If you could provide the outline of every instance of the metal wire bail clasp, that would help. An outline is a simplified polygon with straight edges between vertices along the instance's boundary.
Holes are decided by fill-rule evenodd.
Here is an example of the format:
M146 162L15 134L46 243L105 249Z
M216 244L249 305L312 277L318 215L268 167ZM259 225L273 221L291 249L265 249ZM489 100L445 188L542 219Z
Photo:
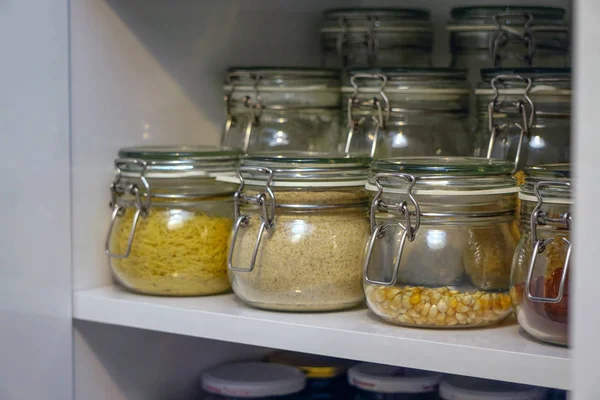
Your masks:
M368 283L386 286L391 286L396 283L404 247L406 240L413 242L420 227L420 217L421 219L420 207L413 195L412 191L416 183L416 179L413 175L401 173L380 173L375 175L374 180L378 190L371 203L370 215L371 235L366 251L363 274L364 278ZM394 262L391 281L380 281L369 278L368 272L375 242L383 237L388 229L395 224L388 222L378 225L376 222L376 213L379 211L391 211L399 213L404 216L404 223L396 223L403 228L398 250ZM408 208L408 203L404 200L398 203L392 204L387 204L382 200L383 192L383 188L380 181L383 178L399 178L405 180L409 185L406 193L415 210L415 225L413 226L411 222L411 213Z
M526 283L526 294L529 300L536 302L547 303L558 303L563 299L564 291L572 247L571 242L563 237L563 241L569 245L568 246L560 282L557 295L552 298L535 296L531 293L531 285L535 266L538 254L542 254L548 245L554 241L554 238L538 238L537 229L537 225L545 225L549 222L556 223L562 223L569 229L573 218L570 212L565 213L556 218L551 218L542 210L543 200L541 190L550 187L570 187L570 182L548 181L540 181L534 185L534 193L538 200L537 204L532 212L530 224L533 246L531 260L529 265Z
M149 183L145 175L147 170L148 165L146 161L140 159L124 158L115 159L115 179L111 185L111 201L109 205L113 209L112 213L111 220L105 242L105 252L110 258L124 259L130 256L135 233L140 214L144 219L148 214L151 203L151 192ZM128 194L135 197L135 204L136 210L133 217L126 249L124 253L112 253L110 250L110 241L117 217L123 216L126 207L118 202L118 194ZM129 184L125 189L120 186L122 175L121 166L130 164L135 164L141 167L139 178L143 185L146 192L146 199L143 201L138 187L136 183Z
M238 171L238 175L240 182L240 186L234 195L234 214L235 222L228 257L228 268L233 271L240 272L250 272L254 269L259 248L265 229L269 231L274 228L275 208L275 197L271 187L274 174L272 170L268 168L254 167L241 167ZM259 206L260 210L259 218L261 222L253 250L250 264L247 268L233 266L233 258L237 237L240 230L248 226L252 216L245 214L241 214L240 206L246 204L255 204ZM254 173L252 172L266 175L265 192L261 192L253 196L249 196L243 193L245 181L242 173Z
M501 67L502 57L499 53L500 48L508 43L511 38L521 39L527 47L527 53L522 57L528 66L531 66L535 50L535 43L530 28L534 21L532 13L497 13L492 16L494 24L496 25L496 31L490 36L489 45L490 54L494 62L495 67ZM499 18L506 18L508 17L524 17L525 21L522 28L511 25L503 25Z

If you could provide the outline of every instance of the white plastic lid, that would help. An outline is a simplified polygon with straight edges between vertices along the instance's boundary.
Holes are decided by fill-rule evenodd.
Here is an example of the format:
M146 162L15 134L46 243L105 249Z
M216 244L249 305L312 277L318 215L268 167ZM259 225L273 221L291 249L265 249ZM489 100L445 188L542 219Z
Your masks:
M545 400L547 393L546 389L511 383L483 379L455 376L444 379L440 385L439 395L444 400Z
M377 364L363 363L350 368L348 372L348 380L349 384L362 390L381 393L392 393L401 394L434 392L442 376L441 374L430 372Z
M202 385L204 390L214 394L244 398L258 398L270 396L279 396L297 393L305 388L305 375L297 368L285 365L256 362L246 362L221 365L206 371L202 376Z

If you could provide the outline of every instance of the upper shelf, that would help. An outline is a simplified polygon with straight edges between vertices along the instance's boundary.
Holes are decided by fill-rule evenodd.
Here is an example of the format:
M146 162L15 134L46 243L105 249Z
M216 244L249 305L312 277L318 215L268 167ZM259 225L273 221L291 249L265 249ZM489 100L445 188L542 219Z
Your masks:
M499 327L483 329L449 330L431 330L396 327L382 322L365 309L333 313L281 313L258 310L246 306L232 294L198 298L173 298L142 296L127 292L115 285L75 292L73 318L84 320L253 345L325 355L400 366L564 389L569 389L570 351L566 349L537 343L525 336L513 320Z

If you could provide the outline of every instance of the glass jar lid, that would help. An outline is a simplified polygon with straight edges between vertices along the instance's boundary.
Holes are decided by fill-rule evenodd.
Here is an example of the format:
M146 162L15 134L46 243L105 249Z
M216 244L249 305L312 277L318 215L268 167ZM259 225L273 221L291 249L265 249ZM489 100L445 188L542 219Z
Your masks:
M348 372L348 380L349 384L362 390L379 393L411 394L418 393L429 393L435 391L439 382L443 378L441 374L430 372L377 364L362 363L350 368Z
M327 379L336 377L345 373L350 364L348 361L331 357L322 356L310 354L285 351L278 351L271 354L266 358L268 362L293 366L303 371L308 379Z
M283 91L339 90L339 71L332 69L299 68L255 67L245 67L241 68L229 68L224 89L227 91L233 90L248 91L260 90L260 92Z
M305 386L305 376L301 371L291 366L256 362L247 362L222 365L210 369L202 374L202 385L204 390L211 393L239 398L259 398L290 395L302 391Z
M573 204L570 184L571 180L570 164L563 163L561 164L550 164L533 166L525 168L525 182L521 187L519 198L526 201L538 202L538 198L536 192L542 197L544 203L565 204Z
M357 90L361 93L375 93L383 89L388 93L443 93L468 94L470 89L467 79L467 71L447 68L358 68L350 70L343 84L342 92L351 93Z
M458 376L453 376L444 379L440 385L439 393L441 398L445 400L544 400L548 391L545 389L518 384L512 383L481 379Z
M526 22L531 25L530 30L547 31L567 31L566 12L563 8L547 7L517 6L480 6L474 7L470 6L468 7L456 7L451 10L451 19L448 24L448 30L452 32L471 31L493 31L497 29L499 25L506 27L515 27L524 26Z
M326 10L323 15L324 21L320 32L322 33L368 32L366 31L383 32L431 32L430 12L426 10L403 8L343 8L337 9Z

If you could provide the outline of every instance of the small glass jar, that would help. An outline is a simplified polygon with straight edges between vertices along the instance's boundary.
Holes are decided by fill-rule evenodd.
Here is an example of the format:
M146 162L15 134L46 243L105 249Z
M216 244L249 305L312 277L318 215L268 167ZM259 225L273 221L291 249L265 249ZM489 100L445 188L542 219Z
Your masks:
M241 149L245 153L252 153L264 151L334 151L338 148L340 125L340 89L339 72L334 70L269 68L230 69L224 89L227 118L222 139L222 146Z
M468 102L470 90L464 71L443 69L357 69L351 71L342 88L344 102L346 110L346 131L344 149L347 153L367 154L376 158L416 156L469 156L472 150L468 124Z
M360 8L356 9L333 9L324 12L321 33L322 50L324 55L324 65L329 68L370 67L430 67L433 42L433 36L429 12L425 10L415 9L387 8L383 9L373 8Z
M439 391L441 400L505 400L509 399L514 400L546 400L547 393L547 389L540 388L526 385L460 376L451 376L442 380Z
M202 387L209 394L204 400L237 400L244 399L279 400L304 400L300 394L305 386L305 376L301 371L293 367L285 365L255 362L244 362L221 365L210 369L202 374Z
M569 293L569 266L571 251L570 233L571 217L570 167L567 163L530 167L525 170L525 183L521 188L520 196L521 202L521 225L522 235L513 259L511 282L511 298L517 319L523 329L537 339L550 343L568 345Z
M481 71L482 80L476 91L478 121L474 155L510 160L515 162L516 170L521 171L525 166L532 165L570 162L571 73L570 69L491 69Z
M112 218L105 243L105 248L114 277L125 287L136 292L153 295L184 296L206 295L224 292L230 289L227 274L227 253L229 236L233 222L233 199L234 185L216 181L213 175L236 170L240 152L220 148L198 147L148 147L121 148L115 161L116 173L111 189Z
M244 301L253 306L266 309L290 311L325 311L349 308L360 304L364 298L361 288L361 269L364 245L369 235L368 210L368 195L364 189L369 165L367 158L313 154L300 156L255 155L243 158L239 174L241 184L235 195L235 220L229 257L229 271L234 292Z
M368 305L375 314L392 323L409 326L452 328L479 327L498 323L511 314L510 298L508 294L511 262L519 235L515 219L515 213L518 190L515 179L511 175L513 164L505 161L480 158L424 157L420 158L384 159L373 162L373 170L366 188L374 193L371 205L371 237L367 248L364 267L365 290Z
M437 394L438 384L442 377L442 375L438 373L416 370L406 368L375 364L362 363L351 368L348 372L348 381L356 390L356 394L353 400L435 400L439 399Z

